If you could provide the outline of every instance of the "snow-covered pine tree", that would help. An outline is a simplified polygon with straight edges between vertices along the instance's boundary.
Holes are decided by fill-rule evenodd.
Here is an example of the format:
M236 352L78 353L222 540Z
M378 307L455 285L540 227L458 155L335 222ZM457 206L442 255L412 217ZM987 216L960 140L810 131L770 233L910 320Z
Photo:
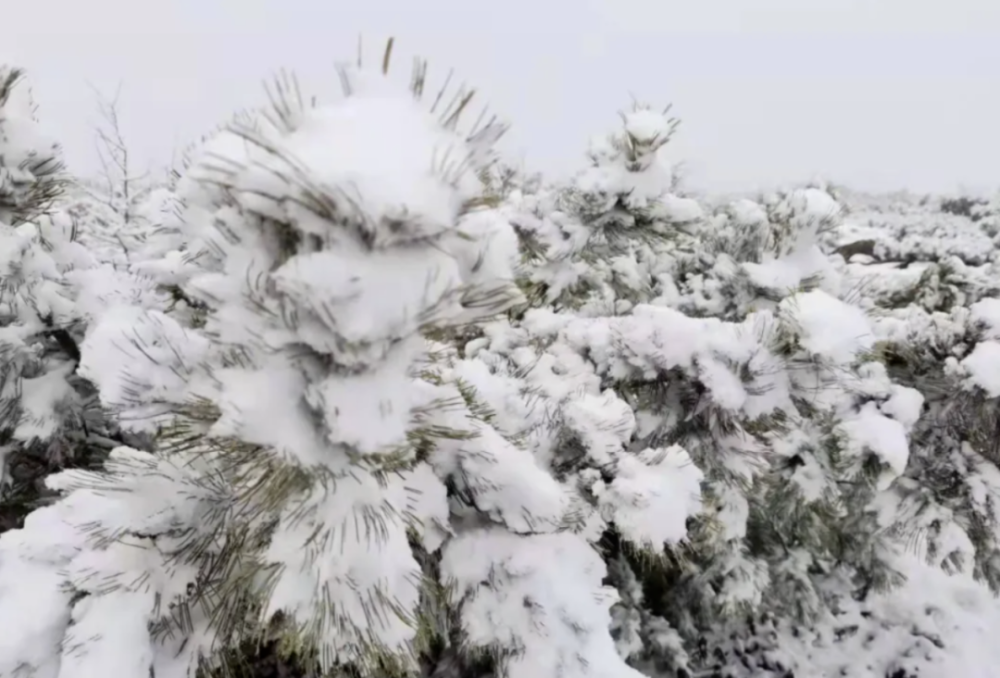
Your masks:
M99 384L102 400L133 428L158 436L154 453L118 447L103 472L64 472L49 481L66 495L0 539L0 581L32 582L0 592L0 627L15 629L0 646L0 672L39 676L135 675L182 678L248 640L275 639L312 666L345 673L469 675L471 670L510 677L627 678L636 674L617 656L609 630L614 591L604 586L605 566L593 542L609 520L638 542L680 538L701 477L680 448L647 451L600 474L595 468L625 454L620 432L610 436L588 415L614 399L589 396L577 410L581 452L593 458L583 496L578 482L561 482L543 461L548 437L534 437L514 415L531 411L533 400L516 379L502 379L449 345L427 340L445 328L497 315L521 299L513 280L517 237L499 214L482 208L480 174L500 128L492 125L462 136L455 125L470 96L463 92L435 119L414 97L397 93L384 79L344 69L345 98L332 106L304 106L295 88L281 89L269 114L215 138L180 183L190 244L202 268L185 280L185 292L208 306L203 327L187 327L164 313L120 305L92 329L84 345L83 371ZM412 92L422 93L425 69L418 63Z
M894 485L894 501L886 503L885 512L892 516L901 535L930 561L951 571L965 571L983 580L995 591L1000 590L1000 514L995 497L1000 490L1000 456L996 451L998 390L995 379L1000 363L996 362L997 328L1000 324L1000 266L996 262L974 267L953 256L945 261L922 261L900 269L878 264L855 267L855 274L865 282L876 313L877 349L895 381L919 390L925 401L923 413L914 430L910 463L904 477Z
M956 257L968 265L979 266L994 258L996 251L992 245L988 203L970 205L963 209L942 210L940 202L927 196L922 197L903 195L893 200L877 197L854 198L857 203L851 214L851 227L840 234L847 259L855 252L862 252L881 262L896 262L904 265L943 261Z
M82 186L82 180L73 179L62 202L62 211L77 224L77 240L84 244L101 262L110 264L121 270L126 270L132 265L157 255L157 244L152 244L148 241L156 235L158 227L176 217L177 208L172 192L164 186L152 187L132 200L129 210L128 221L124 220L122 214L108 207L95 188Z
M27 505L37 499L41 478L65 462L85 463L108 442L104 422L93 390L76 375L83 320L74 290L65 277L75 267L88 266L91 260L84 249L75 242L72 223L52 216L66 181L58 146L42 134L35 116L34 106L20 70L0 65L0 286L0 531L15 526L27 511Z
M672 167L664 155L679 122L669 114L670 108L658 112L649 106L637 104L622 116L623 127L614 134L594 139L588 152L589 166L574 177L570 185L545 193L520 205L508 205L517 215L514 219L529 252L533 252L525 277L526 286L544 303L588 315L621 314L655 296L658 284L656 265L666 251L691 249L692 229L704 216L696 201L676 195L676 182Z
M630 442L635 449L681 443L706 471L707 509L691 526L690 546L670 549L652 568L640 558L631 561L646 582L646 608L673 623L689 640L711 635L745 615L769 614L806 622L830 602L824 594L824 582L845 572L856 578L855 591L883 588L891 581L891 546L877 521L872 503L880 486L902 471L906 461L906 428L912 424L912 394L890 384L881 365L863 360L874 339L863 312L816 290L787 298L775 312L759 311L740 323L691 318L671 309L643 306L619 319L567 320L524 318L559 331L555 341L596 363L597 373L629 403L639 426Z
M724 204L708 218L699 232L697 244L687 256L670 258L661 277L661 293L653 303L679 309L692 316L740 320L753 310L774 309L781 300L793 293L821 289L836 296L841 295L841 277L833 264L821 248L824 236L839 225L842 208L827 191L816 187L764 195L758 200L740 199Z
M677 293L657 299L693 315L741 322L745 334L755 334L761 345L744 365L731 361L749 394L766 401L775 396L775 386L761 384L776 378L789 399L766 414L736 416L735 439L762 445L763 456L748 487L719 454L728 446L709 432L726 428L724 416L713 422L694 412L682 426L708 444L685 443L708 473L710 494L725 505L736 498L748 511L741 538L688 565L688 585L705 586L707 615L683 628L714 638L715 652L728 647L729 654L709 660L719 669L734 661L749 675L781 667L764 638L763 628L805 628L841 608L843 597L866 596L899 583L893 525L877 512L890 480L906 467L908 436L920 413L922 398L917 391L892 382L877 358L874 329L857 291L819 247L825 234L837 227L839 207L826 191L813 188L763 198L760 204L740 200L724 208L704 231L704 250L674 274ZM689 401L699 410L713 412L704 394ZM748 613L749 626L732 617L732 612ZM693 530L694 536L712 525L710 519ZM729 573L713 583L714 573ZM699 435L696 421L705 423ZM673 582L672 597L680 593Z
M1000 190L996 190L990 198L975 206L973 210L972 218L992 240L994 247L1000 244Z
M623 442L633 450L680 443L706 472L707 509L690 524L690 541L651 558L619 545L613 528L605 537L612 579L621 591L622 603L613 610L622 655L653 672L711 666L750 660L724 655L731 639L754 635L743 620L806 623L836 606L840 593L878 590L898 580L893 571L894 544L877 518L874 503L887 482L905 467L908 431L920 410L920 395L889 382L884 367L873 361L874 332L856 295L820 246L827 232L837 226L840 208L828 192L815 188L732 202L707 219L689 219L683 229L662 216L666 182L643 181L642 164L594 163L589 185L638 186L646 191L608 192L590 221L576 217L553 194L513 195L508 204L528 252L522 274L532 282L547 282L558 313L538 308L509 326L487 328L493 362L530 380L533 373L555 369L563 378L580 370L577 358L592 365L599 382L586 388L614 390L630 405L612 430L628 430ZM615 225L614 239L587 230L586 223ZM629 211L628 198L655 196ZM637 229L642 224L661 237L642 238ZM636 133L626 134L624 148L635 148ZM579 179L570 193L580 200ZM695 204L685 213L701 215Z
M947 252L963 252L970 234L976 238L975 223L952 229L930 226L940 222L936 199L906 196L851 196L855 223L845 223L833 233L848 243L866 239L874 245L899 233L892 225L883 230L876 224L897 224L910 231L912 247L894 250L897 261L877 261L887 250L872 246L866 254L849 254L852 263L839 266L845 290L868 308L876 341L873 351L896 383L916 389L905 392L911 417L922 410L910 434L910 453L906 471L878 496L879 521L889 538L905 549L893 563L910 579L896 591L856 597L853 583L829 580L824 588L831 603L809 626L774 617L755 620L750 632L734 636L731 646L739 660L721 673L728 676L855 675L867 678L916 678L920 676L988 675L993 661L977 639L990 635L993 602L987 589L970 580L974 576L995 587L996 520L995 503L997 472L990 453L995 432L990 382L997 366L989 357L995 331L996 264L972 265ZM880 409L896 409L887 402Z
M62 191L64 176L58 145L43 136L39 130L31 97L24 83L24 71L5 64L0 71L0 108L3 118L2 142L3 160L0 188L0 219L9 226L16 226L29 222L49 208Z

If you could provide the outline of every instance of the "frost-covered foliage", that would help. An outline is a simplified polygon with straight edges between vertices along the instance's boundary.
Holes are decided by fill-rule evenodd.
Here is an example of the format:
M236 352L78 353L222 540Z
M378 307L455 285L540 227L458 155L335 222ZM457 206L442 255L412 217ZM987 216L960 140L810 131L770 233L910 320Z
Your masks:
M5 238L0 315L2 446L10 521L0 543L0 675L24 678L318 675L459 678L779 678L990 676L995 673L1000 581L1000 199L864 194L819 184L750 197L684 195L669 157L676 119L640 104L623 114L619 131L592 142L584 169L560 184L497 163L492 148L503 126L459 128L472 94L424 101L425 65L418 61L408 93L385 77L391 45L380 73L344 68L344 96L332 104L303 103L294 82L280 80L269 109L250 111L204 139L175 178L127 203L79 179L67 187L56 147L39 135L29 99L12 96L16 73L3 71L0 105L0 226ZM18 481L24 459L47 471L51 500L28 514L38 490Z
M842 278L840 289L867 309L874 339L870 356L879 362L902 396L881 409L911 426L908 462L904 471L874 502L887 539L902 548L905 554L891 558L910 579L899 590L861 597L860 605L844 592L851 588L827 582L831 605L807 627L773 615L734 635L714 663L725 675L750 676L816 675L913 676L991 675L990 648L970 639L989 632L995 601L984 585L997 590L997 515L996 390L990 390L1000 367L994 358L998 271L989 245L980 252L977 266L945 252L962 252L969 233L976 235L980 218L949 234L939 229L926 233L927 243L916 237L893 263L877 261L881 251L852 256L852 264L832 262ZM894 220L912 223L940 223L937 201L886 199L880 208ZM865 223L872 202L850 205L846 221L832 231L845 243L858 236L858 219ZM868 232L887 241L894 237L874 228ZM974 601L984 606L970 613L964 610Z
M68 187L67 195L60 202L61 210L74 225L78 241L95 253L99 261L113 265L121 271L147 261L161 259L165 251L179 246L177 229L172 227L179 217L180 207L176 194L164 186L149 189L134 200L126 219L123 214L109 207L95 189L75 183ZM166 232L175 237L165 238Z
M852 278L842 273L843 260L822 251L830 232L839 227L842 208L827 190L810 188L726 204L707 215L694 201L682 220L664 206L687 200L673 196L669 168L658 154L657 140L669 136L669 124L654 128L648 109L626 116L626 133L564 192L513 193L507 205L529 253L521 268L528 290L541 282L549 294L533 297L539 308L485 329L486 338L466 349L498 371L543 383L543 375L558 375L571 390L551 420L562 426L554 467L564 474L588 468L572 421L596 422L640 460L645 449L684 449L703 473L704 502L677 539L634 545L619 524L610 523L603 539L622 598L615 617L631 615L631 622L616 621L620 650L638 666L691 670L711 664L714 658L694 656L699 643L722 647L728 633L747 633L742 620L772 617L806 623L830 612L840 594L883 590L900 580L894 562L899 545L879 514L880 502L907 466L910 432L921 411L922 394L893 382L876 354L876 332ZM601 393L606 403L574 418L573 397ZM849 583L831 592L829 581Z
M593 140L588 155L590 166L578 174L570 185L526 196L518 190L510 207L525 247L528 264L523 282L532 297L558 308L573 309L581 315L608 315L628 312L633 305L647 301L658 293L657 262L663 250L690 249L690 228L702 219L702 209L694 199L678 197L672 166L666 159L667 145L678 124L674 118L645 106L638 106L624 115L620 132Z
M830 590L835 603L809 626L774 617L757 620L726 643L727 654L719 653L706 675L734 678L783 678L803 676L826 678L846 676L865 678L948 678L954 676L990 678L1000 657L993 638L1000 622L1000 610L995 599L968 577L950 575L934 565L906 556L898 563L907 581L887 593L858 600L844 593L848 588L831 582Z
M697 233L697 244L689 255L682 257L674 256L665 264L669 267L661 277L661 293L654 303L673 307L695 316L740 320L753 310L774 309L778 303L794 293L821 290L838 297L845 296L841 276L821 248L825 235L839 224L842 208L827 191L817 188L807 188L789 192L766 195L759 200L737 199L718 208Z
M688 545L665 552L655 564L633 559L633 566L674 582L648 605L689 637L710 632L721 618L762 610L805 619L825 609L824 579L845 569L856 579L856 589L884 587L894 575L886 560L894 548L884 541L872 501L906 467L907 433L920 406L920 394L892 385L881 365L863 360L875 339L864 313L819 290L788 297L776 310L753 313L740 323L690 317L667 307L640 306L624 317L583 319L537 311L528 312L517 331L495 332L490 345L530 375L543 371L567 379L577 361L584 360L595 393L609 388L621 395L604 392L605 403L591 408L572 420L591 422L646 462L645 449L687 449L706 474L707 505L692 524ZM577 450L582 433L563 435L559 468L571 469L587 460ZM531 345L546 345L542 358L534 358ZM627 540L628 533L616 522L613 529ZM639 544L652 547L671 540L661 539ZM576 409L562 406L564 418ZM645 469L635 477L651 476Z
M955 258L944 262L913 265L905 269L883 269L867 274L860 270L853 271L871 292L876 320L877 349L895 380L919 390L925 399L922 416L918 420L907 473L893 489L897 499L891 509L900 528L934 562L950 570L967 572L986 581L993 590L1000 590L1000 553L997 494L1000 489L1000 455L997 450L1000 361L997 329L1000 325L1000 271L995 263L972 267Z
M843 586L830 589L840 599L807 628L774 617L757 624L750 636L734 636L727 649L740 660L729 664L728 674L737 676L832 675L911 677L960 675L989 676L994 672L993 644L981 639L995 633L997 602L988 588L997 591L997 510L998 482L996 377L1000 369L995 357L998 296L996 264L990 248L980 253L981 265L973 265L956 256L938 257L932 252L960 252L971 228L943 235L941 231L928 233L929 244L915 237L911 250L900 250L902 263L879 262L863 254L841 269L848 287L857 289L870 314L876 340L874 353L895 383L918 391L923 401L910 436L910 454L905 472L878 498L879 520L906 550L898 562L908 580L898 589L856 601L843 594ZM880 210L901 215L890 219L929 223L940 218L937 200L883 199ZM846 241L858 233L853 214L838 231ZM872 199L849 205L855 215L871 209ZM983 211L969 223L983 224Z
M558 435L552 467L569 478L588 465L572 421L596 422L630 453L680 444L704 474L701 509L688 520L682 539L636 550L618 524L609 523L601 543L620 601L611 610L618 653L649 675L786 676L860 675L893 678L960 673L989 676L992 660L966 642L989 624L962 611L976 595L987 602L998 585L997 424L1000 364L1000 291L989 203L977 201L966 209L927 197L899 195L875 199L822 187L721 202L680 223L658 218L661 197L671 195L670 172L651 163L614 164L615 148L608 152L569 186L512 192L504 207L522 239L522 283L537 308L490 326L466 350L497 374L513 374L533 384L536 397L563 402L544 418ZM601 393L607 403L574 418L576 397ZM940 598L917 594L924 585L936 586ZM564 383L560 390L542 386L554 374ZM659 196L650 202L629 202L632 196ZM588 195L580 186L608 186Z
M470 135L458 134L454 110L436 121L414 97L397 93L381 78L345 70L345 98L330 106L303 106L289 92L268 115L215 137L176 187L184 207L183 292L206 308L199 322L122 301L102 315L84 341L81 373L98 386L102 403L130 430L156 438L152 452L119 446L101 471L66 471L48 479L64 496L0 539L0 581L31 576L31 587L0 588L0 625L5 629L0 674L188 676L249 640L278 638L283 650L321 669L381 674L483 670L504 676L637 676L615 650L610 609L616 599L598 541L610 526L637 547L681 540L688 516L699 508L699 472L679 446L626 451L632 428L604 429L628 405L598 390L565 403L557 394L541 393L541 404L517 374L496 372L446 342L455 329L493 317L523 301L514 280L518 238L500 213L485 207L480 177L500 128L490 125ZM555 445L569 431L576 435L574 469L556 468ZM558 431L538 416L566 404Z
M58 145L41 133L39 129L31 96L23 81L23 71L3 64L0 68L0 118L3 126L0 131L0 221L9 226L15 227L32 220L46 209L59 194L63 184L62 167Z
M24 513L24 506L38 498L38 485L45 474L67 462L85 463L111 444L108 428L91 387L77 375L80 342L94 306L82 298L75 278L94 264L94 259L75 239L76 233L70 221L60 217L57 201L65 183L58 146L41 132L28 90L18 70L0 67L0 531L14 526Z
M878 261L890 261L908 264L914 262L935 262L956 258L969 265L981 265L996 258L994 240L998 232L992 227L989 204L969 200L967 205L958 199L946 200L933 200L929 197L899 196L894 200L875 200L871 198L856 200L851 214L850 227L840 232L838 246L843 248L847 258L856 253L871 256Z
M582 392L604 393L613 399L599 410L610 417L618 400L629 406L603 424L629 451L680 444L704 473L702 510L687 525L686 540L640 554L622 546L614 524L604 538L611 578L622 598L613 610L619 652L651 673L676 669L734 671L733 665L798 672L809 676L846 667L848 644L835 644L842 667L765 659L765 644L751 640L761 625L826 634L849 600L882 606L912 567L905 553L913 550L930 565L996 582L994 483L995 381L990 309L998 291L987 207L977 202L967 215L949 203L908 196L861 202L852 194L819 187L726 202L675 221L664 217L663 201L674 189L656 143L668 125L642 136L626 115L626 132L568 187L512 193L505 206L523 241L522 278L537 308L486 330L486 345L471 352L500 370L535 379L537 373L555 373ZM902 661L917 649L878 647L882 660L870 655L872 675L920 670L920 663ZM559 469L571 469L576 434L562 433ZM564 404L552 421L564 421L569 410ZM896 632L918 645L910 628ZM834 196L842 195L852 201L847 210ZM902 625L898 615L880 626Z

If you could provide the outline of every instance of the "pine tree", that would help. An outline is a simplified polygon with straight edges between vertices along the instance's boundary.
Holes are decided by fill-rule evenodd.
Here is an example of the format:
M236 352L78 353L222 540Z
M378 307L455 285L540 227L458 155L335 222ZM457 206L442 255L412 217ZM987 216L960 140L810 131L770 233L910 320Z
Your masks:
M990 453L995 435L991 381L997 364L990 356L995 331L996 263L974 266L947 252L961 252L969 230L926 228L897 251L903 263L880 262L866 255L839 266L843 289L868 307L875 341L873 352L894 382L905 387L879 408L900 421L911 421L909 459L904 473L877 497L878 520L889 541L905 549L893 562L909 580L895 590L858 596L853 582L829 581L825 587L830 603L807 627L770 614L733 637L728 648L738 661L717 663L731 676L858 675L873 678L914 678L927 675L985 674L992 663L977 651L979 629L990 623L993 598L986 587L973 582L974 577L995 588L995 506L996 468ZM860 223L940 224L935 200L867 197L855 201L854 224L847 224L841 235L857 237ZM894 236L892 227L861 232L876 243ZM963 607L975 600L977 610L971 614Z
M491 160L490 147L502 129L492 124L462 135L455 126L471 95L462 92L435 120L420 102L426 70L418 61L411 95L401 96L382 78L344 68L345 99L331 106L304 105L292 83L282 80L271 110L214 138L179 183L189 260L199 262L182 285L207 310L199 323L146 308L119 305L103 315L84 341L81 371L98 385L102 400L130 429L156 437L153 452L117 447L101 472L67 471L48 480L64 497L0 539L0 582L24 576L32 585L0 590L0 626L19 629L0 654L0 674L189 676L200 666L220 668L247 643L270 642L312 668L332 673L465 675L477 669L500 676L635 676L614 650L609 609L616 599L596 542L611 522L638 545L681 538L688 509L696 506L699 474L679 447L626 455L627 430L607 435L602 407L621 410L610 394L584 394L559 431L577 436L575 470L562 476L543 461L551 438L504 414L531 412L536 399L515 375L495 374L453 341L454 328L497 316L522 301L513 279L518 239L500 214L484 205L480 176Z
M996 263L975 269L956 259L946 262L929 264L877 295L879 347L894 379L921 392L926 402L914 433L910 465L904 478L896 486L892 512L901 532L931 561L951 571L966 571L985 581L995 591L1000 590L1000 574L996 562L1000 524L993 496L1000 480L996 450L996 404L1000 393L995 384L999 289L996 283Z
M676 183L671 164L665 158L666 148L679 123L669 115L669 106L663 113L637 103L630 112L622 114L623 128L615 134L594 140L588 153L589 166L575 177L571 184L521 208L522 237L529 236L538 263L529 266L525 279L545 303L588 315L625 314L634 304L649 301L658 292L657 265L667 251L691 249L693 232L703 215L697 202L676 195Z
M911 263L940 262L957 257L966 264L976 266L984 264L995 257L988 217L989 208L983 205L952 211L938 208L939 203L929 197L901 196L900 199L890 201L870 199L861 201L853 218L855 230L864 234L864 238L872 241L872 254L877 261Z
M77 302L75 289L67 277L76 268L90 265L90 257L74 239L72 224L54 215L66 181L58 145L43 136L21 71L0 66L0 236L3 240L3 259L0 263L0 436L0 531L17 525L30 504L38 499L41 477L66 463L87 464L106 447L108 431L92 390L76 373L85 318Z
M841 208L826 190L810 188L726 204L712 215L679 223L663 216L667 182L646 181L651 143L641 144L631 132L603 158L616 157L616 149L639 149L616 184L605 160L590 172L590 185L630 184L631 190L584 193L579 178L570 191L577 205L594 206L589 216L573 218L563 202L544 197L513 205L531 238L521 237L526 249L542 254L526 258L524 276L532 282L557 280L554 308L529 311L510 328L487 331L495 351L530 375L556 360L561 376L581 370L566 354L579 356L599 380L586 388L613 391L629 405L620 416L637 424L622 440L631 450L681 445L705 472L706 507L689 525L689 539L683 544L637 552L622 547L614 530L604 535L612 576L623 597L613 614L631 619L631 640L619 648L636 666L691 670L734 662L731 638L751 638L753 626L775 618L781 623L808 624L836 608L841 590L865 595L901 581L894 564L897 545L873 509L890 481L905 468L909 432L920 410L920 394L891 382L875 357L875 333L855 291L821 247L839 223Z

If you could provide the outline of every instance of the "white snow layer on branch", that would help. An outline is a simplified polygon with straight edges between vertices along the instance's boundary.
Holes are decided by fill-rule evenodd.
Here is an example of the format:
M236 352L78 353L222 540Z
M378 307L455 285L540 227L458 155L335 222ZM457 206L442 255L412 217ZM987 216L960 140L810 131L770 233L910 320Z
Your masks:
M711 318L693 318L670 308L640 305L628 317L580 319L539 310L528 312L523 323L532 335L572 348L594 364L597 372L611 381L668 379L673 370L702 384L706 389L698 408L715 408L751 420L780 413L795 422L804 418L794 403L802 399L822 412L833 411L848 452L856 456L873 454L885 465L885 484L904 470L909 450L907 435L919 413L921 400L916 392L890 384L883 367L871 362L864 369L856 368L874 344L874 333L863 311L818 290L787 297L775 310L754 313L738 324ZM564 408L567 419L600 421L593 414L574 415L582 405L577 404ZM790 356L781 347L781 337L788 335L797 347ZM635 420L628 408L619 421ZM859 404L858 398L873 397L874 401ZM747 464L737 454L732 463ZM741 447L747 444L734 439L730 443ZM774 439L779 450L787 443ZM612 412L605 404L597 410ZM756 473L750 465L743 473Z
M0 224L13 225L21 221L30 199L43 178L37 175L52 171L57 167L60 155L58 145L47 136L35 116L34 105L29 87L10 65L0 63L0 121Z
M74 376L77 343L81 327L98 312L95 301L84 297L78 277L97 265L95 258L79 243L74 241L72 224L51 201L60 196L63 181L58 146L41 133L25 82L16 81L12 89L0 93L0 280L0 409L3 413L0 429L12 437L0 450L0 484L7 479L9 454L28 450L50 462L72 454L66 436L81 427L87 398L76 390L87 388ZM0 65L0 87L9 85L12 71Z
M512 282L518 243L508 223L495 212L471 206L480 191L476 175L483 149L437 124L414 100L362 79L336 106L293 110L285 120L221 135L180 183L178 191L185 204L186 261L198 264L179 278L187 294L209 308L202 327L185 327L179 319L116 296L87 335L80 372L98 385L102 402L130 429L161 434L160 452L116 449L103 472L67 472L49 482L66 497L30 517L25 527L0 537L0 582L32 569L48 605L21 601L20 589L2 588L0 611L28 616L5 636L0 666L36 672L38 678L148 674L163 678L188 678L201 657L210 659L225 634L284 612L287 628L301 633L325 666L348 662L370 670L372 653L391 653L412 667L424 573L409 540L414 535L430 553L442 552L442 585L454 584L458 611L469 645L499 651L506 676L559 674L568 677L636 675L615 653L608 626L612 592L602 586L604 566L593 545L604 520L619 521L629 537L650 544L682 540L684 519L697 508L699 474L679 448L627 457L620 438L617 451L592 447L620 467L619 477L559 479L546 460L547 435L515 420L532 407L529 392L424 339L423 333L493 316L520 298ZM602 498L581 527L574 523L587 486ZM255 619L237 619L241 596L261 602ZM582 440L595 440L595 420L570 423ZM224 563L220 582L205 577L209 563ZM504 627L492 626L498 615L517 608ZM174 611L191 623L172 628Z

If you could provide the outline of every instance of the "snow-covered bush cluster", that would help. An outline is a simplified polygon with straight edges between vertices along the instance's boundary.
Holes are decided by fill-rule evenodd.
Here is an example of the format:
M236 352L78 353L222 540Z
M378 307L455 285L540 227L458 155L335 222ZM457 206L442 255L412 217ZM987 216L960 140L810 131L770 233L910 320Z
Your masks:
M0 529L11 528L37 498L42 478L52 470L67 465L88 465L112 447L121 427L102 410L94 384L79 374L80 346L89 323L100 314L107 296L126 294L133 289L132 275L109 268L81 242L77 221L66 211L62 196L70 180L62 165L58 145L45 136L37 121L31 95L19 70L0 66L0 281L0 476L4 485L0 502Z
M763 195L721 199L684 193L670 154L677 121L666 111L636 104L611 135L596 138L573 179L553 183L502 167L492 147L505 128L495 122L465 126L471 94L425 96L426 66L418 61L409 90L384 71L343 67L341 97L305 103L293 82L280 81L271 103L206 137L174 180L133 188L128 170L104 183L71 177L40 128L19 71L0 69L0 436L0 675L24 678L317 675L480 678L779 677L917 678L991 675L1000 657L991 638L1000 626L1000 355L1000 202L974 199L863 195L818 183Z
M891 201L870 196L856 196L850 227L838 233L842 245L854 244L856 249L873 256L876 260L906 263L942 261L951 258L957 258L969 265L981 265L996 258L994 240L998 231L992 224L990 203L985 201L971 202L967 205L959 204L952 200L902 195Z

